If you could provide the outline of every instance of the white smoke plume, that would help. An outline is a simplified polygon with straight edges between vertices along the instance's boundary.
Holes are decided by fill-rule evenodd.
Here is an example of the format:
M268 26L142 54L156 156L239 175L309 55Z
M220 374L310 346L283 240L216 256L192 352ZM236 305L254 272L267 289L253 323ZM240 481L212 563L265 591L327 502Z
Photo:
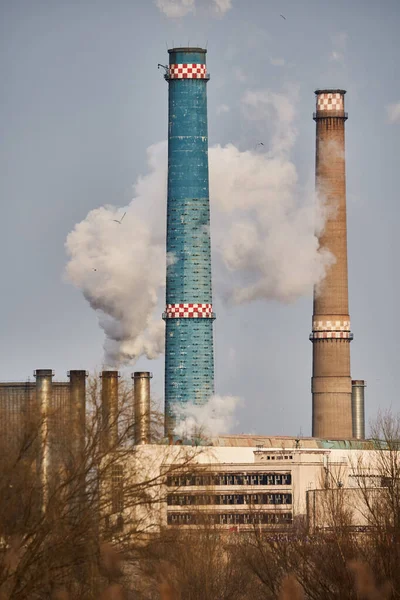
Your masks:
M163 13L169 18L180 18L185 16L195 10L195 0L156 0L156 5L162 13Z
M196 7L203 6L207 6L211 5L215 14L219 15L223 15L232 8L232 0L196 0L172 0L156 0L156 5L160 11L168 17L178 19L187 16L187 15L196 11Z
M215 5L215 9L218 14L223 15L232 8L232 0L213 0Z
M165 228L162 221L166 194L166 177L165 142L149 147L148 156L150 172L146 177L140 178L135 186L136 196L127 208L119 209L109 206L92 210L82 222L77 224L66 240L66 249L69 259L66 269L67 279L80 289L92 308L97 311L100 325L105 333L105 362L108 367L133 362L142 355L155 359L164 349L164 324L161 318L162 307L159 303L165 283ZM114 222L120 218L127 211L121 223ZM153 217L159 213L159 220Z
M387 116L389 124L400 123L400 102L396 104L391 104L386 107Z
M179 421L175 428L175 434L185 439L198 436L207 438L215 436L222 433L229 433L237 423L234 414L241 401L239 397L213 395L205 405L201 406L191 403L177 409L176 416Z
M270 144L263 142L269 151L262 153L252 150L243 153L231 144L224 147L217 146L210 149L210 193L213 209L213 240L223 264L229 271L234 272L235 283L224 290L224 296L239 304L259 299L289 301L311 293L314 284L318 285L324 277L327 269L334 259L328 251L320 249L316 233L322 230L327 211L321 200L317 203L314 191L299 187L296 168L290 156L297 134L294 126L296 90L291 89L285 94L278 94L267 91L247 92L242 99L246 117L259 123L274 123Z
M316 220L314 193L299 186L296 168L290 157L295 138L293 90L284 95L258 91L245 93L243 104L246 115L259 128L261 122L272 122L272 131L265 134L263 147L242 151L232 145L211 147L209 152L212 244L214 253L214 290L227 300L239 304L259 299L289 301L312 292L312 286L322 281L327 268L334 259L327 251L319 249L315 231L323 227L324 217L322 210ZM66 240L66 248L69 259L66 269L67 279L79 288L98 316L99 322L105 333L105 363L110 366L133 363L142 355L154 358L164 351L164 324L161 319L165 289L165 218L167 163L167 144L163 142L148 148L149 173L138 180L134 187L135 197L126 208L104 207L91 211L81 223L77 224ZM120 224L113 221L121 218L126 209L127 214ZM175 256L168 256L169 263L175 260Z

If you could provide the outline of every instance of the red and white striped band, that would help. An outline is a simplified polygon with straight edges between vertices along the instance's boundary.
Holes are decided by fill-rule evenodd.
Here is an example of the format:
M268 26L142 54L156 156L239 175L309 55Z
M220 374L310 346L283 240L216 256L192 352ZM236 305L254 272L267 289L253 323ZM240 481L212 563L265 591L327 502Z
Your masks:
M188 303L182 303L178 304L166 304L165 318L213 318L213 313L212 304Z
M207 74L206 65L193 63L194 64L186 63L181 64L169 64L169 79L187 79L189 78L198 79L206 78Z

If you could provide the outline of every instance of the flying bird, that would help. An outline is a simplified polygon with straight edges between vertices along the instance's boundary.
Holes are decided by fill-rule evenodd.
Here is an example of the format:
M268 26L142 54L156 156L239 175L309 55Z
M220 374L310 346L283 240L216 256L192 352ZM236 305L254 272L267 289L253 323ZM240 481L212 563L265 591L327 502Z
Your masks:
M280 18L281 16L285 21L286 19L286 17L284 15L280 14Z
M122 216L120 220L116 220L114 219L113 221L119 224L122 224L122 220L123 220L126 214L126 211L123 216Z
M264 143L262 142L258 142L255 147L256 148L259 146L264 146Z

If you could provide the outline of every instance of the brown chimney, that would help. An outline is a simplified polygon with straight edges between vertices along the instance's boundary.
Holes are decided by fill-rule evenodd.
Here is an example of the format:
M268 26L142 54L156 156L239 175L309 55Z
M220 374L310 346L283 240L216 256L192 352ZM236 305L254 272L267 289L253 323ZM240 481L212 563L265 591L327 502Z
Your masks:
M51 421L52 389L52 383L53 373L51 369L39 369L34 372L36 380L36 394L37 404L40 415L39 455L39 469L42 492L42 511L45 512L47 508L49 496L49 490L52 464L51 447L51 433L50 429Z
M316 112L313 117L316 122L316 187L319 198L325 202L330 210L324 229L319 239L320 246L329 250L335 258L335 263L329 267L325 280L314 292L313 324L310 338L313 344L313 365L312 388L313 403L312 432L313 437L343 439L352 438L352 413L351 402L352 388L350 372L350 342L353 337L350 331L350 322L348 300L347 243L346 208L345 156L345 123L347 115L344 110L344 90L330 89L316 90Z
M103 451L106 452L116 448L118 444L118 413L119 409L118 404L118 381L119 375L118 371L103 371L101 375L102 381L101 397L102 409L102 417Z
M83 370L72 370L67 373L70 379L70 408L71 446L74 462L81 465L84 457L85 442L86 406L86 381L87 373Z
M151 443L150 434L150 380L153 375L149 372L135 372L132 376L134 383L134 415L135 419L134 426L134 439L136 445Z

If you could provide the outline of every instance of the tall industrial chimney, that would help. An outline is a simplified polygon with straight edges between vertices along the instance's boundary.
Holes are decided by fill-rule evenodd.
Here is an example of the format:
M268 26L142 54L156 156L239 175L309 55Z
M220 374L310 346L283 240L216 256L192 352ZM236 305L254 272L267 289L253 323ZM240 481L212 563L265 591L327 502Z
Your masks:
M51 419L52 389L52 383L53 373L51 369L39 369L34 372L36 380L36 399L40 417L39 444L39 459L38 464L42 493L41 503L43 512L45 512L48 506L50 481L52 464L51 447L51 431L50 427Z
M103 445L103 451L106 452L117 447L118 443L118 418L119 414L118 397L118 381L119 375L118 371L103 371L101 375L102 381L101 395L102 413L102 433L103 437L102 441Z
M312 333L310 337L313 344L313 373L312 380L313 414L312 433L313 437L344 439L352 437L351 387L350 364L350 342L353 336L350 330L350 322L348 301L347 240L346 213L345 153L345 123L347 115L344 110L344 90L330 89L316 90L316 112L313 117L316 122L316 187L319 197L323 199L331 210L319 240L320 246L329 250L335 258L335 263L330 267L322 284L314 290L314 300Z
M364 392L366 385L365 380L352 380L352 418L353 438L361 440L365 439L365 411Z
M149 372L135 372L132 376L134 384L134 440L136 445L151 443L150 430L150 380L153 375Z
M71 438L71 446L73 458L76 465L82 464L84 458L85 440L86 408L86 381L87 373L83 370L72 370L67 373L70 379L70 416Z
M165 429L167 435L172 433L181 408L189 402L204 406L214 391L213 322L211 272L208 155L207 102L206 85L209 78L206 67L206 50L199 48L175 48L169 50L169 64L166 68L165 78L169 85L168 168L166 309L163 318L166 324L165 389Z

